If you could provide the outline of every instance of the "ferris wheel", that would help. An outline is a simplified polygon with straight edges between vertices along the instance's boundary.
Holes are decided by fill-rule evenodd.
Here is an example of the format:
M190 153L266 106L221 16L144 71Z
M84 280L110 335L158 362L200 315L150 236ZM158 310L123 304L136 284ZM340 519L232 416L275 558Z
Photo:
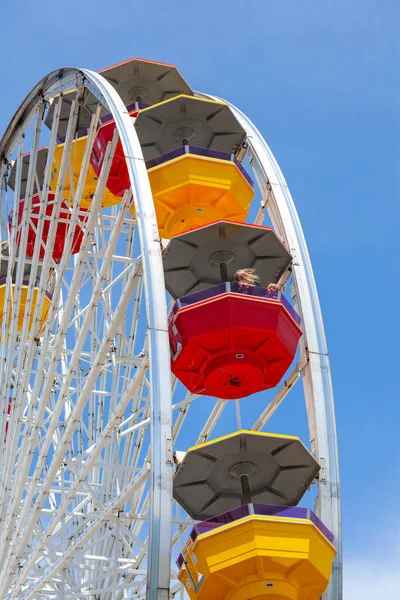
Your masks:
M287 184L266 142L247 116L225 100L193 91L174 66L133 58L97 73L84 69L62 68L44 77L25 98L0 141L1 246L0 269L0 598L13 599L223 599L276 598L342 600L340 495L336 430L329 360L317 291L305 239ZM268 433L268 421L301 379L310 440L282 433ZM297 506L310 487L315 497L314 508ZM251 209L257 190L261 198L258 210Z

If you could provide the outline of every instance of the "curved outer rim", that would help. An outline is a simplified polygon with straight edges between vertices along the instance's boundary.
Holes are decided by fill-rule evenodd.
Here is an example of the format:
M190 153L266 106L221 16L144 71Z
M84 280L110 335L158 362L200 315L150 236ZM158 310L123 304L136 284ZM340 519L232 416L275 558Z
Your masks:
M225 101L246 131L249 148L249 157L255 176L263 197L262 208L267 208L274 228L287 245L289 251L293 257L293 283L292 296L303 323L303 335L300 348L304 390L312 450L321 466L315 510L317 514L334 535L337 554L334 563L330 585L324 595L324 600L342 600L342 554L340 488L336 426L333 392L328 352L319 298L310 258L302 227L288 186L280 168L272 152L261 134L249 118L231 103ZM196 92L197 95L221 101L221 98Z
M144 279L147 325L149 336L149 355L151 395L151 487L150 521L146 600L165 600L169 599L172 507L172 400L171 396L167 310L165 295L159 291L165 289L161 247L150 185L140 144L131 118L118 93L101 75L90 70L65 67L49 73L36 84L17 110L0 142L0 167L6 164L7 153L20 137L25 122L32 117L41 101L56 94L60 88L70 84L74 87L82 80L86 86L108 109L115 121L122 144L131 182L141 249Z

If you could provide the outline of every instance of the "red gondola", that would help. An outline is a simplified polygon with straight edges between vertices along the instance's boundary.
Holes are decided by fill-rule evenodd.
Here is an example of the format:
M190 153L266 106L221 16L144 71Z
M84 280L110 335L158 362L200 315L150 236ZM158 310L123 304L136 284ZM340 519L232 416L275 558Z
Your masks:
M69 226L68 222L71 218L71 211L67 201L62 200L61 208L59 216L59 222L57 226L52 255L56 262L60 261L64 252L65 243ZM26 251L27 257L32 258L33 257L36 238L36 230L38 226L38 217L40 210L41 201L39 195L35 194L32 198L31 212ZM50 227L50 219L53 213L55 194L49 191L48 196L48 201L45 213L48 219L45 219L42 232L42 242L39 255L40 259L44 258L45 251ZM82 227L76 226L74 234L71 249L72 254L78 253L82 244L83 234ZM21 199L19 204L18 217L18 225L21 225L25 206L25 199ZM21 234L19 233L17 237L18 247L20 244ZM86 217L79 216L81 221L85 221Z
M109 176L106 185L107 189L114 195L118 197L122 197L126 189L130 189L130 181L121 141L119 140L117 143L113 160L111 166ZM115 121L111 119L100 126L97 133L93 147L90 162L97 176L99 176L103 163L107 145L113 138L115 127ZM136 117L139 111L137 108L128 113L132 117Z
M234 283L225 283L183 298L177 301L170 316L169 326L172 370L177 377L192 393L214 396L225 399L238 399L277 385L292 362L296 351L298 341L302 334L299 324L300 319L293 309L280 293L253 286L249 287Z

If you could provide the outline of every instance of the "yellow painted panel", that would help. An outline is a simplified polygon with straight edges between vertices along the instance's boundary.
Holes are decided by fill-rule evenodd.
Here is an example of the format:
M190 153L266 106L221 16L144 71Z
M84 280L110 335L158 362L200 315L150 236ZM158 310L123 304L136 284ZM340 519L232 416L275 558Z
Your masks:
M21 292L21 299L18 317L17 328L18 331L22 331L24 320L27 316L25 313L25 309L28 292L28 286L24 285L23 284ZM44 298L42 310L40 318L40 331L42 331L49 311L51 301L46 295ZM4 302L6 291L6 284L0 285L0 325L1 327L3 316L5 311ZM31 312L27 331L32 332L33 316L34 310L37 302L38 292L38 288L34 288L32 303L32 312ZM11 309L9 312L8 327L11 327ZM12 292L11 303L13 300L15 285L12 283Z
M70 163L72 171L72 180L74 193L76 192L87 140L87 136L83 136L73 141L70 156ZM96 189L98 179L94 170L91 164L89 164L84 190L82 196L81 207L85 209L90 209L93 196ZM52 190L56 190L61 163L64 150L64 144L59 144L56 148L54 154L54 161L50 185ZM105 188L102 201L102 207L109 207L121 203L121 198L113 195L107 188ZM71 188L70 175L67 171L64 188L64 196L72 206L73 198Z
M336 552L334 547L322 534L311 521L304 519L291 519L253 515L198 536L193 546L188 550L186 558L187 563L180 577L192 599L205 600L247 600L251 598L267 598L271 600L318 600L329 582L333 560Z

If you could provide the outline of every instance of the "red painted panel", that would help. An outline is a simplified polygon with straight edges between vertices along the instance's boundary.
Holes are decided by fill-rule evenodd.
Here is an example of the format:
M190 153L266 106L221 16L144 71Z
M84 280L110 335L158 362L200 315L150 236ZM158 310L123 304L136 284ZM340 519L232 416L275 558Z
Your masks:
M41 203L38 193L32 196L31 213L27 244L26 253L29 258L33 257L36 238L36 230L38 226L38 218L34 215L39 215ZM64 252L65 242L68 232L69 224L66 222L59 222L57 226L52 255L56 262L60 261ZM71 249L72 254L78 253L82 244L83 232L81 228L77 226L74 233ZM62 200L59 220L69 221L71 218L68 201ZM51 217L53 213L55 194L49 191L48 196L48 203L45 211L46 217ZM45 219L42 232L42 240L45 245L47 242L50 226L50 219ZM18 225L21 225L25 206L25 198L19 202L18 219ZM45 249L42 244L39 252L40 259L44 259ZM17 244L20 245L21 232L17 237ZM87 219L80 217L81 222Z
M130 182L124 154L121 141L118 141L106 186L111 193L118 197L122 197L126 189L130 189ZM94 143L90 161L97 176L99 176L103 163L107 145L113 138L115 127L115 121L112 120L99 127ZM136 117L139 111L135 109L128 114L132 117Z

